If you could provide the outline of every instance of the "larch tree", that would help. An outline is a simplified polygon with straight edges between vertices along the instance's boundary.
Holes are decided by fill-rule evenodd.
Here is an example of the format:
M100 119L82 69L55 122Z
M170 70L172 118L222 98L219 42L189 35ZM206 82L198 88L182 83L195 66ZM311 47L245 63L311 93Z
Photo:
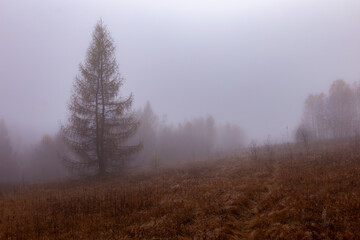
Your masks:
M123 83L115 56L115 49L114 42L101 19L96 25L92 36L92 40L88 49L85 62L79 66L79 74L75 79L72 94L68 108L70 114L67 125L61 127L61 131L64 141L70 149L70 153L63 157L65 163L73 169L80 170L85 170L103 175L111 171L123 168L130 155L141 149L141 143L130 146L126 144L126 140L134 134L139 126L139 122L131 109L134 97L131 93L129 97L124 98L119 95L119 90Z

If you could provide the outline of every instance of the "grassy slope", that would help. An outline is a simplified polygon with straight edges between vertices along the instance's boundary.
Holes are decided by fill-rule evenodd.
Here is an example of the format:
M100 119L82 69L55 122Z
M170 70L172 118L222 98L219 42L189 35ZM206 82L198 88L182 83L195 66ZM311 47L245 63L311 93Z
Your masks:
M0 239L194 239L352 239L360 236L360 157L356 152L344 145L319 146L308 154L301 150L289 149L280 146L273 155L265 151L261 153L260 159L255 162L245 157L230 156L209 162L200 162L185 166L163 170L158 172L131 173L125 177L110 177L106 179L92 179L88 181L76 181L44 185L15 187L11 189L2 189L0 199ZM327 206L326 219L322 218L324 205Z

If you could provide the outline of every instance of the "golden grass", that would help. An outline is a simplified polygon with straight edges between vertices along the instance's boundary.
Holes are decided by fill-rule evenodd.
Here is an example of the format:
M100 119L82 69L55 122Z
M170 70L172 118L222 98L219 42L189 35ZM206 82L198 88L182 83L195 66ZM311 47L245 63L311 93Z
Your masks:
M345 144L313 148L308 155L293 147L291 151L278 146L271 160L264 150L256 162L245 157L230 156L208 162L198 162L185 166L150 172L130 172L122 176L99 179L80 180L49 184L17 186L2 188L0 198L0 239L355 239L360 237L360 157ZM325 221L323 211L325 204L327 208Z

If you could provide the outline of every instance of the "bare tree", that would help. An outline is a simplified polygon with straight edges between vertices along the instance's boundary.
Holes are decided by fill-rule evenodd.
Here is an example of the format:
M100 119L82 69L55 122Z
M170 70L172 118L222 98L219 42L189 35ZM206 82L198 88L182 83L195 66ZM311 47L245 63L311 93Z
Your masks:
M350 137L353 133L353 128L355 120L356 115L356 111L355 98L354 92L350 85L343 80L337 80L333 82L329 91L329 95L327 103L329 124L331 130L334 138L343 138Z
M321 139L325 138L327 132L326 129L326 99L327 101L325 94L321 93L322 94L310 94L307 98L304 105L303 117L301 125L306 127L307 129L308 130L312 132L313 138L317 139Z
M10 159L12 151L9 138L7 129L5 125L5 121L1 119L0 122L0 153L1 159Z
M275 152L275 148L271 140L270 134L267 139L264 142L264 146L265 154L267 155L267 159L270 161L273 161L274 159Z
M296 136L298 141L301 137L303 143L305 137L311 137L307 140L315 141L327 139L334 139L355 137L360 128L360 89L358 83L352 86L343 80L340 79L333 82L327 95L323 93L319 94L310 94L306 100L304 106L303 118L297 133Z
M297 129L295 134L296 142L299 144L303 145L305 147L307 154L309 151L309 146L311 139L312 132L309 129L309 128L304 125L300 125Z
M62 127L61 131L64 139L73 154L68 154L63 157L67 165L78 170L96 171L100 176L112 170L122 168L130 155L136 152L141 148L141 144L130 146L124 145L127 139L133 135L138 127L139 123L131 110L133 99L133 94L124 99L119 94L119 88L123 85L123 80L120 76L117 62L115 56L115 48L114 43L108 31L100 19L95 28L92 37L92 41L88 49L86 59L84 64L80 64L80 74L76 77L69 107L70 114L67 125Z
M253 161L257 161L258 159L258 147L257 142L256 140L252 140L249 147L250 150L250 154Z

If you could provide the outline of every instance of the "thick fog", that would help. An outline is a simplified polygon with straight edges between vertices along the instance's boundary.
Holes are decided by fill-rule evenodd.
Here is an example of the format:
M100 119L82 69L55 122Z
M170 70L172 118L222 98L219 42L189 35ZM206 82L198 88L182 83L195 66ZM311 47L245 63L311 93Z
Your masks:
M67 120L67 107L74 78L78 73L78 66L84 59L95 23L101 18L107 26L117 46L117 57L122 75L126 80L120 93L127 95L132 91L135 98L134 109L141 109L149 100L154 111L162 118L166 115L167 122L177 125L187 120L211 115L219 125L236 124L244 131L248 140L255 139L263 140L269 135L280 141L284 140L288 131L293 133L300 121L304 101L309 93L325 92L334 80L342 78L349 82L357 81L360 77L360 13L360 2L356 0L282 1L171 1L163 0L147 1L143 0L121 1L92 1L0 0L0 119L4 119L14 142L21 143L35 138L37 143L44 134L53 134L57 132L61 123Z

